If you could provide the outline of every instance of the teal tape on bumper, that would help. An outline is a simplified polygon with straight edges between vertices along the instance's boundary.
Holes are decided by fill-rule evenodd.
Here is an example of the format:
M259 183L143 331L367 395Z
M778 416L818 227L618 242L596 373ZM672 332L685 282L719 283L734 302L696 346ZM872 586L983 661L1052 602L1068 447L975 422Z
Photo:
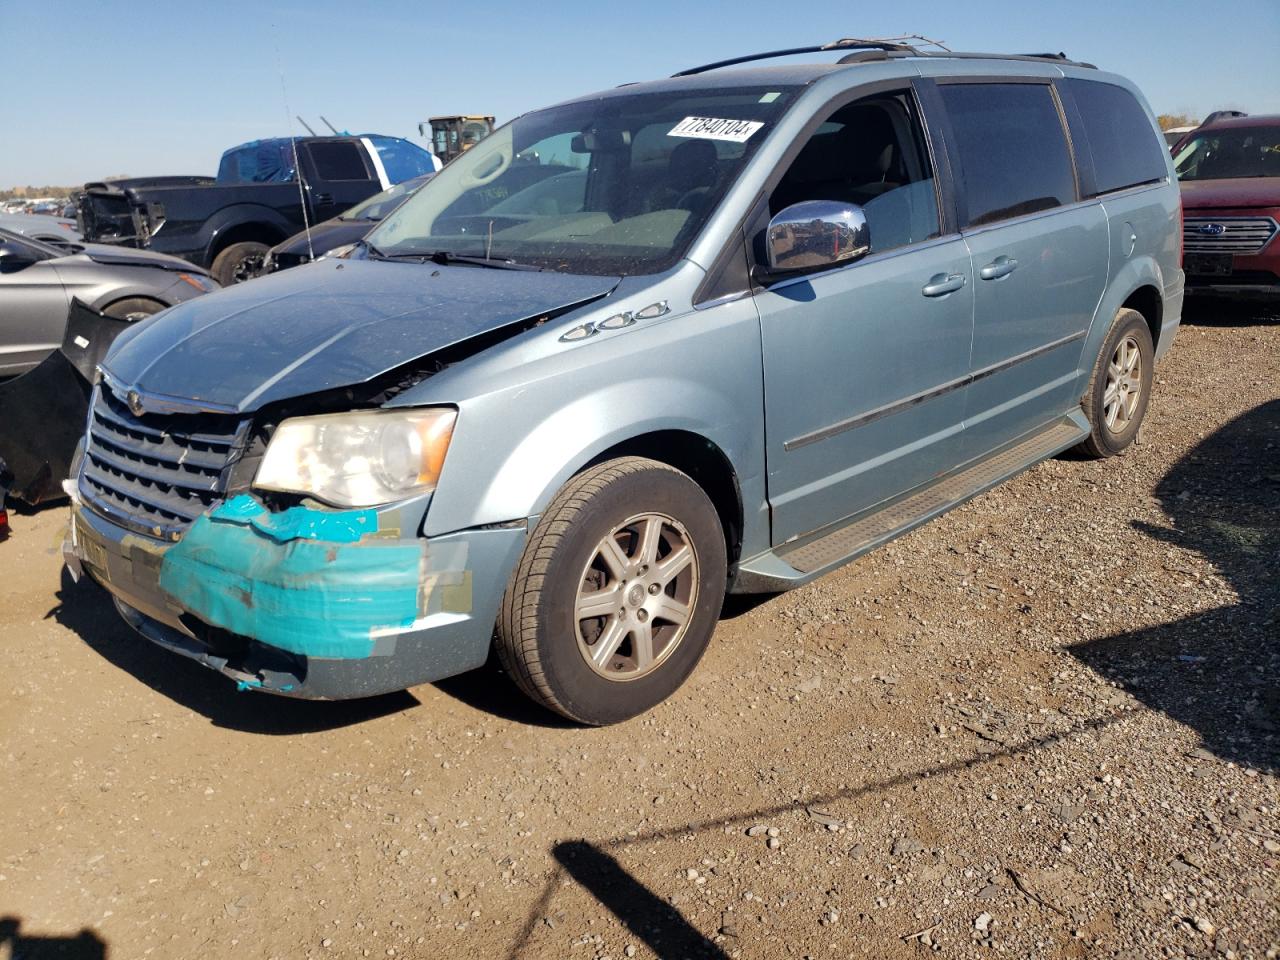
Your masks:
M245 524L281 543L297 539L321 540L342 543L354 543L367 534L378 532L377 512L371 509L335 511L313 509L302 506L295 506L279 513L271 513L259 501L246 494L240 494L210 512L212 519Z
M375 631L412 626L418 614L419 587L422 582L423 549L415 544L355 542L361 534L377 532L377 517L373 511L317 511L301 507L273 515L250 497L238 497L196 520L179 542L165 552L158 584L176 602L207 623L299 655L341 659L365 658L374 654ZM370 516L361 522L352 516Z

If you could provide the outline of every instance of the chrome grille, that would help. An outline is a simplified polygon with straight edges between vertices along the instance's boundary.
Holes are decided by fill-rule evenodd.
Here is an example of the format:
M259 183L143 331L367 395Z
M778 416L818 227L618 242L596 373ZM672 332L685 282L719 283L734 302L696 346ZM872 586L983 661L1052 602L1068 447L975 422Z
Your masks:
M134 414L108 389L101 385L95 390L89 418L86 450L79 481L81 497L95 511L130 528L162 539L174 539L198 516L223 495L231 468L243 451L251 420L223 414Z
M1278 230L1276 221L1268 217L1231 217L1227 218L1185 218L1184 223L1184 251L1194 253L1216 253L1253 254L1262 250Z

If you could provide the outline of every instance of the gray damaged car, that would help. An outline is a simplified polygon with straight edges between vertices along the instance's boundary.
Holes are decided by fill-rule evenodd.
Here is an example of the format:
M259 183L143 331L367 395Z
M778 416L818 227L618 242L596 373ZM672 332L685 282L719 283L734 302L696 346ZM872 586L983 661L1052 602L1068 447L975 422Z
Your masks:
M8 214L0 213L0 228L23 236L57 246L67 246L82 242L82 237L74 220L44 215L24 214Z
M1153 115L1129 81L1058 56L929 55L894 43L848 40L812 49L816 63L692 70L666 80L625 86L518 117L454 161L343 258L322 260L185 304L123 333L104 362L76 472L69 563L110 590L121 613L145 638L230 676L245 689L332 699L395 690L482 666L492 650L524 693L580 723L613 723L648 709L678 689L705 651L727 592L773 592L804 584L1059 451L1074 447L1095 458L1129 453L1150 399L1153 366L1171 345L1182 312L1178 188ZM543 165L571 189L516 208L501 203Z
M219 288L217 283L202 269L177 258L147 251L92 244L56 246L0 228L0 378L20 375L32 369L61 344L73 298L115 319L138 319Z

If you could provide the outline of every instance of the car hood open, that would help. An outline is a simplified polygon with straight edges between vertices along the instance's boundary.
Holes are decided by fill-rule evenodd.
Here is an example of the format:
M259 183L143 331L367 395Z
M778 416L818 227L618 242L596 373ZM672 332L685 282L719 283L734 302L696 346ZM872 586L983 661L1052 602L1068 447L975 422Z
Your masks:
M141 322L119 337L102 366L114 385L172 401L180 408L248 412L274 401L360 383L445 348L504 327L581 306L612 292L621 278L384 261L327 260L275 274L188 301Z

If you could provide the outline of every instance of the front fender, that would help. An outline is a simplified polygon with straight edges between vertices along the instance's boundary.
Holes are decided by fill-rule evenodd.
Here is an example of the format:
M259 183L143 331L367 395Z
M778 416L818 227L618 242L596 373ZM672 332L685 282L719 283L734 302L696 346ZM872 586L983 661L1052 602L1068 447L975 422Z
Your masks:
M719 449L734 469L742 493L748 543L761 532L752 528L764 515L764 463L761 354L757 312L750 298L606 333L576 344L558 343L559 329L532 335L542 342L503 348L468 370L466 362L432 378L413 391L412 404L454 402L460 410L454 437L423 528L426 536L540 515L565 482L603 452L627 440L658 431L679 430L702 437ZM530 347L543 353L537 360L522 359Z
M477 506L482 515L514 518L541 515L560 488L573 476L602 453L633 438L656 432L677 430L703 437L717 446L735 468L742 462L747 438L730 427L737 413L730 398L713 387L667 377L642 377L605 385L572 400L539 422L529 434L520 439L500 466ZM633 399L638 396L664 399L646 402L644 411L621 417L597 415L600 410L634 411Z

